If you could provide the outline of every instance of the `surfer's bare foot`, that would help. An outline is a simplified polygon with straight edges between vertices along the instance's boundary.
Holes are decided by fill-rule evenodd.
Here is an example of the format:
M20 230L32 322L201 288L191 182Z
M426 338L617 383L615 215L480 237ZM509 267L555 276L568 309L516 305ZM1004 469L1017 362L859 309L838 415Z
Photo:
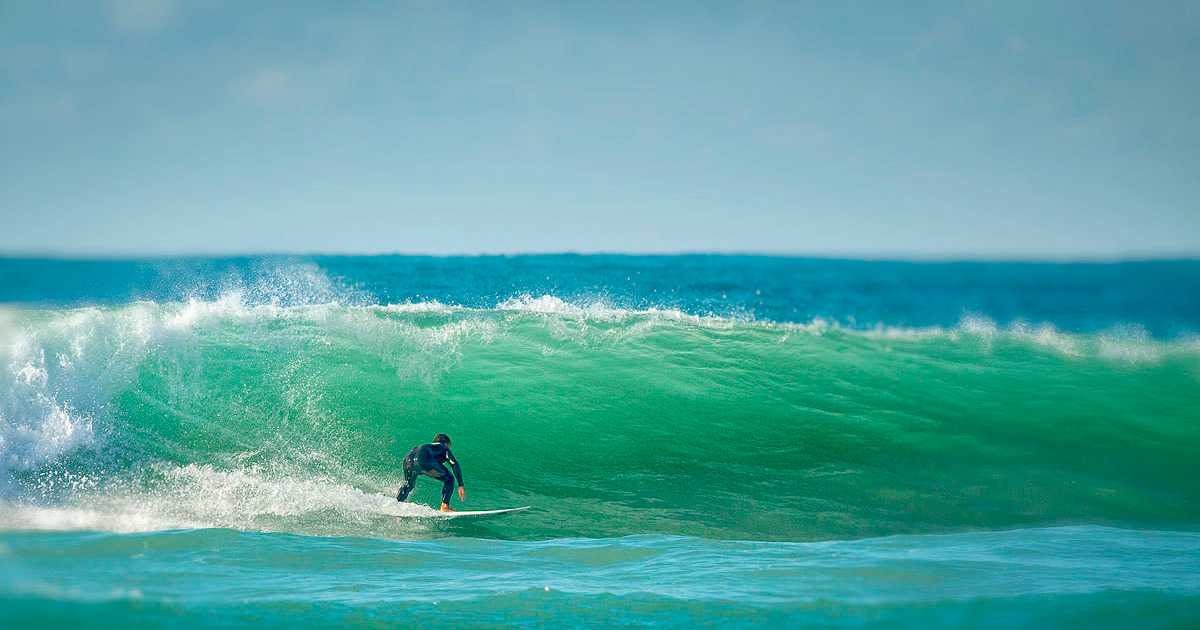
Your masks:
M457 510L452 509L447 503L442 503L440 509L441 512L454 512Z

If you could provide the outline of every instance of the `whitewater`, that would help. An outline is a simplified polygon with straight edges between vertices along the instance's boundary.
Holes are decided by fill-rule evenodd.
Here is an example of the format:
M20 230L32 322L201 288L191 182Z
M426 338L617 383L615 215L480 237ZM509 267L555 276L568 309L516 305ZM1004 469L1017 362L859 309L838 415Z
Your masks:
M0 260L0 619L29 624L107 618L112 625L199 626L201 612L232 625L363 623L397 623L434 611L462 625L852 626L882 622L915 627L1017 627L1045 618L1060 625L1175 627L1195 623L1200 597L1200 499L1196 494L1195 458L1200 446L1200 262L1054 265L983 263L926 264L740 257L543 256L477 258L331 257L98 261ZM440 432L452 434L472 509L534 505L530 512L484 523L440 524L419 518L437 501L433 484L420 485L409 504L394 501L402 454Z

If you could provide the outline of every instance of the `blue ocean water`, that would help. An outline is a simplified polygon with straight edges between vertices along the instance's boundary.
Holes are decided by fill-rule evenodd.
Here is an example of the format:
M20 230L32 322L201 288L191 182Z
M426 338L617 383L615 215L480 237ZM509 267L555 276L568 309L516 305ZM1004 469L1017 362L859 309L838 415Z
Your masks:
M148 301L214 300L238 290L249 303L299 304L326 301L359 304L435 302L487 309L517 296L554 296L574 304L604 303L624 309L677 309L687 313L784 322L809 322L820 318L854 328L956 326L965 316L980 315L1005 325L1017 320L1051 324L1064 331L1093 332L1116 326L1136 327L1161 338L1196 334L1200 327L1200 261L1150 261L1107 263L1007 263L961 262L933 263L700 255L685 256L547 255L478 257L381 256L369 257L259 257L93 261L0 259L0 302L74 306Z
M7 544L20 548L20 564L2 564L5 579L15 585L0 597L11 620L25 626L76 623L87 626L178 625L189 616L203 616L209 625L255 625L273 620L302 625L423 625L448 622L470 626L539 625L665 627L859 627L875 625L938 627L1183 627L1194 625L1200 577L1200 534L1132 531L1087 526L807 543L734 542L652 535L604 539L566 538L528 544L469 536L414 543L355 537L327 538L216 529L140 534L25 533L8 536Z
M1196 627L1200 622L1200 501L1195 492L1200 420L1200 261L1087 264L876 262L741 256L563 256L504 257L267 257L89 261L0 259L0 619L8 626L371 626L550 627ZM426 482L406 505L393 500L402 454L440 431L452 434L468 490L467 510L532 504L531 511L484 523L429 521L437 491Z

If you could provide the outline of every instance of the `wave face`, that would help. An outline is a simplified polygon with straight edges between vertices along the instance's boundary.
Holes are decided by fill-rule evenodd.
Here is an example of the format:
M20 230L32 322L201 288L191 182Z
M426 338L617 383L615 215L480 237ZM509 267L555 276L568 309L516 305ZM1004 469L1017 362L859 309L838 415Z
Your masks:
M221 298L2 311L0 321L1 528L135 530L208 527L396 538L428 537L430 529L403 517L429 508L393 500L404 452L441 431L453 435L473 508L534 504L539 509L484 535L523 539L651 533L754 540L800 541L1081 523L1191 530L1200 525L1200 502L1195 493L1195 454L1200 451L1200 344L1186 337L1158 339L1138 331L1062 332L1053 326L1003 325L969 317L950 327L850 329L820 322L798 323L691 314L671 308L626 309L550 296L500 299L491 307L471 308L427 301L387 305L340 303L283 304L234 292ZM435 485L427 478L413 497L419 502L436 502Z

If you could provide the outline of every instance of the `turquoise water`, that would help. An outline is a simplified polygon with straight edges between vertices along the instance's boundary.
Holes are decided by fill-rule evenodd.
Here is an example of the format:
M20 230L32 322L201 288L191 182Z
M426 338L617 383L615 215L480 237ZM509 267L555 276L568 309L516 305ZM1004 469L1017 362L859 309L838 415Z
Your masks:
M410 542L354 537L320 537L214 529L142 534L23 533L7 536L7 557L20 547L20 567L5 562L3 577L18 585L0 598L13 621L32 626L41 623L121 627L132 618L145 625L175 626L202 614L213 626L258 624L274 620L303 625L422 624L451 621L457 625L598 625L684 627L713 623L727 627L858 627L877 624L930 627L1045 627L1054 625L1164 628L1194 626L1200 585L1200 535L1194 533L1142 532L1085 526L949 535L928 535L814 543L733 542L657 535L596 539L566 538L537 542L516 542L485 538L486 530L465 530L456 538Z
M1039 625L1186 627L1200 621L1200 509L1194 464L1200 441L1200 313L1198 264L966 266L716 257L655 258L409 259L385 258L77 263L66 281L60 261L0 261L0 379L0 619L32 624L191 626L206 618L231 626L455 622L459 626L522 625L1024 627ZM441 431L451 435L464 472L470 510L532 504L529 512L478 524L421 520L438 500L432 483L420 484L410 504L394 501L402 454Z

